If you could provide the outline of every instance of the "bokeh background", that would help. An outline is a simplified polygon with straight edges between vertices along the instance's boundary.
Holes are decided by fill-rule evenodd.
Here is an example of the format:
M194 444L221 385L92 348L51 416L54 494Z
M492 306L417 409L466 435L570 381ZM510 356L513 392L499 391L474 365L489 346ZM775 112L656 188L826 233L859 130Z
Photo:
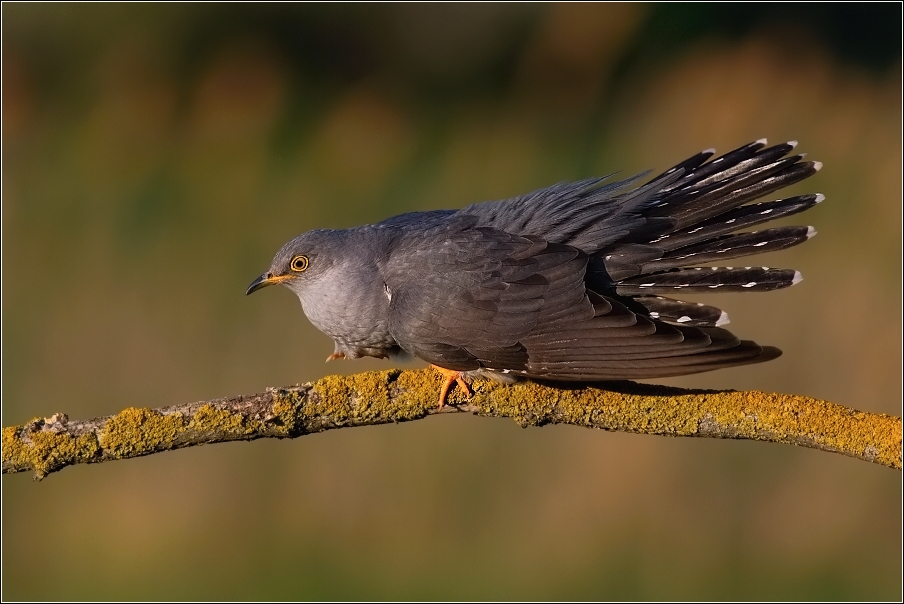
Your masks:
M707 146L725 151L758 138L801 141L800 149L826 165L818 175L782 194L821 191L828 200L794 221L817 226L820 235L805 245L764 259L763 264L801 269L806 281L783 292L710 298L730 312L735 333L783 348L786 355L771 363L664 381L683 386L766 390L809 395L875 412L901 414L901 9L898 4L851 5L289 5L3 4L2 15L2 419L5 426L62 410L77 418L251 392L343 373L390 367L382 360L322 364L333 345L304 319L294 295L276 287L246 299L243 291L287 239L310 228L354 226L405 211L447 208L519 194L555 182L620 171L662 170ZM213 599L901 599L901 473L841 456L775 444L637 436L556 426L523 430L510 421L461 416L320 434L299 439L201 447L113 464L70 468L37 484L22 474L2 478L3 598L20 600Z

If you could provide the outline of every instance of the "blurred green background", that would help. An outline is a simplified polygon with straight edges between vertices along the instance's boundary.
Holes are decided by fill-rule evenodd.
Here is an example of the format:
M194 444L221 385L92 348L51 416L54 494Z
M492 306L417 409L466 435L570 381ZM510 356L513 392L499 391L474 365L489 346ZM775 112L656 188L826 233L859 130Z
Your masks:
M826 165L818 175L784 193L823 192L828 201L793 221L816 226L821 235L803 246L764 258L763 264L801 269L805 282L781 292L709 298L729 311L736 334L784 349L785 356L766 364L662 381L683 386L766 390L810 395L875 412L901 414L901 10L899 5L254 5L2 4L2 422L7 426L63 410L76 418L251 392L318 378L392 366L375 360L322 364L333 344L306 321L293 294L277 287L247 299L243 291L287 239L310 228L355 226L405 211L457 207L591 175L661 170L708 146L725 151L758 138L802 141L798 149ZM662 438L556 427L522 430L510 421L461 416L320 434L295 440L207 446L118 463L70 468L36 485L25 475L3 477L3 598L16 600L225 599L897 599L901 597L901 473L834 454L764 443Z

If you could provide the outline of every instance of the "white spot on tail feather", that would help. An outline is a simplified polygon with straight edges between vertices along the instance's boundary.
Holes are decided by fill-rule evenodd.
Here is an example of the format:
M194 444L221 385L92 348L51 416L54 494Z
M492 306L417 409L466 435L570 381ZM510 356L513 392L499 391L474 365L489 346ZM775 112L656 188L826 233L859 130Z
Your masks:
M794 148L798 145L798 141L794 140L791 141L787 141L789 142L785 143L793 148Z
M730 320L727 313L724 311L722 311L720 316L718 320L717 320L715 324L717 327L720 326L730 323Z
M684 315L680 317L677 320L678 323L682 323L691 321L691 319L688 315Z
M794 285L798 283L804 279L799 271L795 271L792 281L792 285Z
M760 247L765 245L769 242L767 241L763 241L765 242L761 242L753 245L755 246L753 247Z
M823 201L825 198L826 197L822 194L821 193L817 194L814 201L816 202L814 203L819 203Z
M808 226L806 236L808 239L811 238L817 234L817 232L815 228L811 226Z
M756 140L754 144L760 144L764 145L768 144L768 140L766 138L763 138Z
M757 283L755 282L749 282L749 283L742 285L742 287L747 288L753 287L757 285Z
M823 163L818 161L817 161L813 163L813 168L815 171L819 171L823 167Z

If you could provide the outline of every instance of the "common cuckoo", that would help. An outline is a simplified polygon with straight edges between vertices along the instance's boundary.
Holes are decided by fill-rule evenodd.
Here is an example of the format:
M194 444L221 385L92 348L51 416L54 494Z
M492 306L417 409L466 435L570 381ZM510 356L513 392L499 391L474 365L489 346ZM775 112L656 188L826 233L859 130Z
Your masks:
M562 183L511 199L473 204L462 209L405 213L376 224L341 230L313 230L295 237L277 252L268 270L249 285L248 294L270 284L282 284L296 293L310 322L336 342L330 358L389 357L406 353L429 362L445 375L439 402L441 407L453 383L469 389L465 377L527 378L558 381L603 381L674 376L772 360L781 350L740 339L720 326L728 323L727 314L715 306L683 301L672 296L721 292L758 292L791 286L802 279L796 270L755 266L710 266L734 259L779 250L801 243L816 234L811 226L746 229L806 210L824 199L817 193L758 203L750 203L816 173L822 165L792 154L796 141L768 147L762 139L713 159L713 149L700 152L640 186L641 175L607 184L607 177Z

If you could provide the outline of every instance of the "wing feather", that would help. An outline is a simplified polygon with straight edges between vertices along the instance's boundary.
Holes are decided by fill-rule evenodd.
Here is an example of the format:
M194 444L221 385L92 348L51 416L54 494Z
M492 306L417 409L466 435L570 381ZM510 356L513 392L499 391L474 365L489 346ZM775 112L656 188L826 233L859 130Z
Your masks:
M588 290L585 283L588 256L569 246L515 236L495 229L473 229L467 224L422 239L407 237L383 272L392 291L390 331L403 349L434 364L461 371L479 369L509 372L536 378L563 380L601 380L686 373L756 361L765 353L753 343L742 343L728 331L670 324L635 312L614 298Z

